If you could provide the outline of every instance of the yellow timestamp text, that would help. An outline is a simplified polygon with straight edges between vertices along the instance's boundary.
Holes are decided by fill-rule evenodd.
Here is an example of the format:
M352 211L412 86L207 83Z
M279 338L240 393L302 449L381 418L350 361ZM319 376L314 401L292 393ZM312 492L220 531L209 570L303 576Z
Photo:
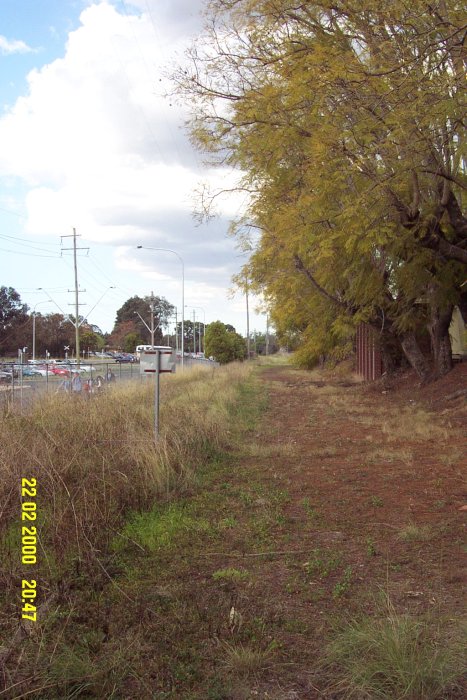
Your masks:
M36 501L37 493L37 482L36 478L21 478L21 560L22 564L29 567L37 564L37 529L36 525L37 517L37 505ZM21 613L22 619L29 620L37 622L37 609L36 605L37 589L37 581L34 579L22 579L21 584L21 600L22 604Z

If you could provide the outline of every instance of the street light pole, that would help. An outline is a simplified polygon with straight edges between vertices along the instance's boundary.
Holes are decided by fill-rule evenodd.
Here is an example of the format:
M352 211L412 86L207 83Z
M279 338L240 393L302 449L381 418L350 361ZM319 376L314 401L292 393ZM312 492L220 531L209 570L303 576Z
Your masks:
M155 292L151 291L151 301L150 305L151 317L151 344L153 348L155 344L154 341L155 336L154 319L154 293Z
M114 286L109 286L104 292L98 300L91 309L86 315L86 321L89 317L89 316L96 307L107 293L108 291L112 289L116 289L116 287ZM83 318L79 325L82 325L85 319Z
M199 309L203 311L203 349L201 346L201 332L199 332L199 351L204 351L205 340L205 336L206 316L204 307L187 305L188 308ZM199 321L199 325L200 327L200 323Z
M157 248L139 245L136 249L141 249L155 251L161 251L168 252L172 253L177 256L180 261L182 269L182 311L181 330L182 334L181 343L182 365L182 370L184 367L184 262L180 254L175 251L171 249L161 248Z

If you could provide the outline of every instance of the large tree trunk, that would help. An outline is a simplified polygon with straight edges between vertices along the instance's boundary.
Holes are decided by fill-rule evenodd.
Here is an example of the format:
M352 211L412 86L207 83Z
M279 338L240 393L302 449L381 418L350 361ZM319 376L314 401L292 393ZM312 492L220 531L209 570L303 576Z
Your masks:
M401 345L399 340L395 334L385 330L380 337L380 348L383 365L383 372L387 375L392 375L400 365L402 357Z
M422 381L427 381L430 375L430 367L428 361L421 351L413 331L409 331L401 339L401 345L404 353L408 361Z
M453 367L451 342L449 333L449 329L452 317L453 307L452 304L449 308L442 312L436 307L432 308L430 325L428 327L431 338L433 358L433 378L438 378L443 376L449 372Z

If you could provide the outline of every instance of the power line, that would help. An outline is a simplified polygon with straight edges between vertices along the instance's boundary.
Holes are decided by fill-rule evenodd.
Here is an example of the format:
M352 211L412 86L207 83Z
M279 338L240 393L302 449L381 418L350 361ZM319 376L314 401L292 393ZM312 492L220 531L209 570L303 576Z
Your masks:
M16 245L27 248L32 250L36 250L48 253L53 252L37 246L36 246L25 243L17 242L15 242L15 239L11 240L9 240L13 238L11 237L5 236L0 234L0 238L2 239L6 239L7 242L10 243L14 242L15 244Z
M44 255L22 252L24 251L18 251L0 248L0 251L18 255L31 257L50 258L60 259L60 255Z
M7 209L3 207L0 207L0 210L11 215L16 216L19 218L25 219L27 218L23 215L13 211Z
M29 243L31 242L36 243L40 243L41 245L48 246L55 246L58 244L56 243L50 243L38 241L36 239L30 238L25 238L17 236L10 235L2 233L0 236L1 238L5 238L13 240L24 241Z

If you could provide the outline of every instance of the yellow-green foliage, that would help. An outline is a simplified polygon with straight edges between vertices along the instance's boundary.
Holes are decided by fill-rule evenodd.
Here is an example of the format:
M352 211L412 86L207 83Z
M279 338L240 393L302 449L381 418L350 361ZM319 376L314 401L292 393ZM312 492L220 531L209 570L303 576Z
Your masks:
M94 396L89 399L56 394L46 396L27 413L8 413L0 424L0 533L4 537L9 529L19 523L21 478L34 476L37 480L37 500L40 541L50 557L57 564L72 553L81 556L107 545L114 536L114 530L126 509L149 508L160 495L182 490L192 479L196 466L229 441L229 411L234 405L239 387L250 371L248 367L233 364L228 367L188 372L161 378L160 440L154 444L154 393L152 382L121 385L101 396Z
M461 56L462 19L461 2L436 3L436 12L429 12L423 0L394 0L383 7L377 0L349 0L345 2L296 3L289 0L211 0L205 36L197 42L191 69L181 68L177 77L180 90L193 103L192 136L200 148L219 155L219 162L237 164L243 173L242 188L252 194L248 208L233 227L250 256L242 274L252 291L263 292L279 337L304 345L299 361L307 365L318 355L342 351L353 321L370 321L392 340L425 325L430 318L430 307L442 309L457 300L465 274L461 262L465 262L461 211L465 177L462 163L465 78Z

